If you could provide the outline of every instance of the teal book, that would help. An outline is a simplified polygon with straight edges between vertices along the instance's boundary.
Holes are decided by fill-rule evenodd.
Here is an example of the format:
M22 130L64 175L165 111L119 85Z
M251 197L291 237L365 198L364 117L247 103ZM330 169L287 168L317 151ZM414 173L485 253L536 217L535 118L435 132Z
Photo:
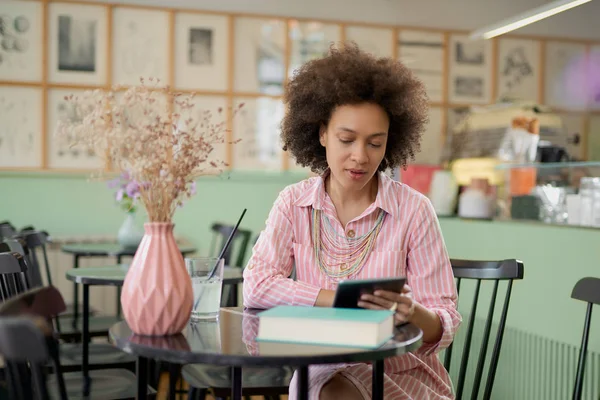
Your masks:
M340 308L311 307L297 306L278 306L258 314L260 319L258 334L256 340L260 342L275 342L325 346L346 347L367 349L379 347L393 337L393 312L388 310L375 310Z

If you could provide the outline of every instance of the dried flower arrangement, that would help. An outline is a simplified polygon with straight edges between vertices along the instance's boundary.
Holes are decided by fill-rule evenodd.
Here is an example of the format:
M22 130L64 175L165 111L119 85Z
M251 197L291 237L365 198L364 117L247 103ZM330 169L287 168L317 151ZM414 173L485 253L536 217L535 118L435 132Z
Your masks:
M141 85L131 87L123 92L118 85L108 92L97 90L85 92L82 96L71 95L65 98L69 111L58 124L57 135L68 139L72 146L78 146L104 157L106 163L114 169L128 174L129 182L136 186L136 193L148 213L149 222L171 222L176 209L183 205L183 201L195 193L195 181L199 176L219 173L227 164L222 160L208 159L216 145L225 143L228 131L226 117L221 117L218 122L213 121L213 112L209 110L194 110L193 95L174 92L168 87L162 87L159 81L151 78L148 84L141 78ZM230 117L234 117L243 104L232 110ZM223 116L224 110L218 108L216 116Z

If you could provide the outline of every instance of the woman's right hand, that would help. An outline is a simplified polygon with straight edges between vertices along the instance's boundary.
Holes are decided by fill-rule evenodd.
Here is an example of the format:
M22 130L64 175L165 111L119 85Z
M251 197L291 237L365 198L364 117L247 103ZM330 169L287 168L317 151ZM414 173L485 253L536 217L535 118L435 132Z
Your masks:
M316 300L315 305L315 306L320 307L332 307L333 305L335 295L335 291L331 290L323 289L321 289Z

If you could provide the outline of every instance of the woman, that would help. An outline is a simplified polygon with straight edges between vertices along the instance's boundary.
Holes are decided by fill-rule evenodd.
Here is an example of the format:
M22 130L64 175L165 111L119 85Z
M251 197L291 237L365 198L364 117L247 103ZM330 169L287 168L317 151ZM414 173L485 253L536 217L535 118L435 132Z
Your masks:
M303 64L286 89L285 100L289 110L282 123L282 138L285 147L300 165L307 166L320 175L285 188L276 200L244 273L244 306L252 308L267 308L284 304L290 305L331 307L338 280L401 276L407 276L407 286L401 294L384 292L362 298L358 306L371 309L395 309L395 322L412 322L423 330L423 345L417 352L385 360L385 399L452 399L451 382L436 353L450 344L462 319L456 309L457 295L450 263L434 211L427 198L411 188L390 179L382 171L406 164L419 148L420 137L427 121L428 104L423 84L403 65L390 59L378 59L362 52L354 45L331 51L330 56ZM310 368L310 399L371 399L371 365L362 363L352 364L315 366ZM293 378L289 395L294 399L297 381ZM289 278L295 264L296 280Z

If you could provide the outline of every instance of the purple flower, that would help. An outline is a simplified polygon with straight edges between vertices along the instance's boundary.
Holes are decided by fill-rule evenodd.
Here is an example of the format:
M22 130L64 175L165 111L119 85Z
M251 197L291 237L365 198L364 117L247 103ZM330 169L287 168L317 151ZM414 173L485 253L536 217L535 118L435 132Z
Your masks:
M120 183L120 178L116 178L107 182L107 187L112 189L118 187Z
M190 195L195 195L197 191L197 188L196 183L194 180L190 185Z
M139 197L139 186L137 182L133 181L128 183L125 190L126 190L127 196L133 199Z
M122 201L122 200L124 196L124 191L123 189L119 189L116 194L116 201L118 202Z

